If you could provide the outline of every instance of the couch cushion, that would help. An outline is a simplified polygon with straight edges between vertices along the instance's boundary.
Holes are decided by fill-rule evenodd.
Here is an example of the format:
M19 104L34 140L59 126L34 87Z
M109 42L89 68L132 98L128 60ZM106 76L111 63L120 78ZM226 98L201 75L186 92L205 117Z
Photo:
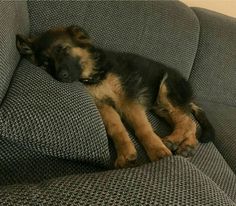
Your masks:
M68 160L51 156L45 155L37 151L26 148L21 145L5 139L0 141L0 162L1 166L0 171L0 185L25 184L39 183L40 182L51 179L60 178L64 176L72 175L79 176L84 173L100 172L107 169L105 168L97 167L97 165L87 163L75 160ZM210 178L234 201L236 201L236 177L235 175L219 152L212 143L207 144L201 144L193 158L189 159L199 170ZM167 168L169 161L175 161L174 159L180 157L174 157L165 162ZM160 162L157 162L157 167ZM188 162L188 159L184 160Z
M236 152L235 154L236 148L236 107L212 102L204 101L199 101L199 103L205 110L216 131L216 137L215 144L216 146L230 166L235 173L236 173Z
M207 144L201 144L192 158L190 158L190 162L194 164L201 171L215 182L231 199L236 202L236 176L224 158L213 143L209 143Z
M94 40L96 44L104 48L136 53L161 62L177 69L187 78L191 70L197 49L199 32L199 26L197 18L190 8L177 1L137 1L133 2L125 1L115 1L111 2L101 1L62 1L58 2L52 1L28 1L31 29L31 34L36 34L56 26L62 26L74 24L80 25L86 29Z
M36 67L24 59L20 64L14 75L7 94L0 109L0 133L2 137L22 145L30 149L41 153L58 157L68 158L83 161L90 162L111 168L116 157L116 153L112 141L108 141L107 135L100 115L91 97L88 93L83 85L79 82L70 84L61 83L55 80L41 68ZM170 127L162 120L152 113L148 112L148 118L157 134L162 137L168 135L171 131ZM133 130L127 127L130 136L138 152L137 164L141 164L149 162L149 160L144 149L135 136Z
M84 173L98 172L104 170L104 169L96 165L85 162L73 160L69 160L61 158L51 156L43 154L41 152L33 150L23 146L22 144L11 141L6 139L0 138L0 185L24 184L28 184L37 183L41 181L63 176L75 174L78 175Z
M224 205L231 206L236 205L230 197L225 194L214 182L200 171L192 164L182 157L168 157L156 163L148 164L135 168L94 173L79 175L66 176L54 179L33 185L8 185L0 187L0 204L9 205L16 203L20 205L71 205L161 205L177 205L181 206L192 205L213 205L217 206Z
M196 8L194 10L199 20L201 27L200 37L199 42L199 46L194 65L190 78L190 80L193 86L196 96L200 99L233 105L236 105L236 36L236 19L234 18L225 16L221 14L203 9Z
M25 60L23 60L14 75L6 96L0 108L0 133L2 137L22 144L27 147L41 152L50 155L67 158L78 159L99 164L108 164L110 160L106 132L98 111L92 99L85 90L82 84L78 83L67 84L59 82L55 80L43 70L34 66Z
M16 33L20 33L28 35L29 27L29 21L28 16L27 5L26 1L0 1L0 23L1 27L0 32L0 46L1 44L0 51L0 105L2 101L9 85L12 75L18 63L20 57L17 51L15 41L15 37Z

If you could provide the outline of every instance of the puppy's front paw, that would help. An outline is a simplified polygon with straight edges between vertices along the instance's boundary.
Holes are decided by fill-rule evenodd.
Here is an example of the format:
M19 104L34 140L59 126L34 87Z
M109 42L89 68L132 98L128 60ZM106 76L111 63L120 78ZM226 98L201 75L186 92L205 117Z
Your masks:
M115 168L121 168L134 167L136 162L137 157L137 153L135 148L133 144L130 144L125 147L121 148L118 152L118 154L117 158L115 162Z
M172 152L164 145L160 147L160 146L153 147L153 146L148 149L147 152L148 155L151 161L156 161L161 159L165 157L171 156L172 154Z
M189 136L184 136L180 138L177 138L173 136L169 136L164 138L163 141L166 146L172 151L176 154L179 155L186 157L190 157L194 155L196 151L197 145L198 147L198 142L196 137L195 135L191 135Z
M137 155L136 154L132 154L131 156L131 154L127 156L121 155L118 156L115 162L115 168L121 168L134 167L136 162Z
M189 157L193 156L196 152L198 146L198 142L196 138L191 138L193 139L187 139L180 144L176 152L177 155L180 155L185 157Z

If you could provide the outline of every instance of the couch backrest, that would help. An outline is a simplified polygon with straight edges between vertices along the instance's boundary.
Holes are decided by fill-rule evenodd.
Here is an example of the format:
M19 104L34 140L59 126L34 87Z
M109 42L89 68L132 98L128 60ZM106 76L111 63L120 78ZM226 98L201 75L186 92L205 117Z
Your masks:
M29 23L27 5L26 1L0 1L0 23L1 27L0 32L0 104L1 104L11 80L12 75L18 63L20 57L17 51L15 41L15 37L16 33L21 33L27 35L29 30Z
M159 61L177 69L187 78L190 73L197 49L199 33L199 24L197 18L190 8L177 1L137 1L133 2L123 1L70 1L29 1L28 3L31 27L31 34L36 34L56 26L62 26L74 24L80 25L86 29L94 40L96 44L102 47L116 50L137 53L152 59Z
M230 17L214 12L205 9L195 8L194 10L199 20L201 27L200 37L199 42L199 48L196 57L192 72L190 77L190 81L192 84L195 91L195 95L202 100L223 103L230 105L236 105L236 18Z

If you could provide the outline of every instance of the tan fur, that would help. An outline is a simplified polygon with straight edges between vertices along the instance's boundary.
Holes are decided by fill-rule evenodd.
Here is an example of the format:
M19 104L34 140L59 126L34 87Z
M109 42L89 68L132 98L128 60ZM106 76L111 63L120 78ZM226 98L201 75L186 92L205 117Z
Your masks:
M84 78L88 78L93 74L95 66L95 63L91 57L90 51L89 53L86 49L84 49L79 47L75 47L71 49L71 55L74 57L79 57L80 59L80 63L82 67L82 72L81 77Z
M168 113L170 113L174 111L175 109L176 108L172 105L167 96L168 95L168 91L166 86L165 83L162 82L160 86L158 97L158 99L157 100L159 104L161 104L162 107L168 110Z
M113 100L117 108L121 109L123 103L124 105L125 98L124 93L122 89L121 83L118 77L114 74L109 73L107 76L102 82L97 85L88 85L86 86L90 94L94 97L96 103L97 102L102 100L105 98L109 98Z
M190 139L189 142L193 142L196 143L196 125L192 119L182 111L177 109L177 110L171 113L170 115L171 119L173 122L174 126L174 130L170 136L166 137L166 140L170 141L178 145L180 144L187 139Z
M145 112L145 108L141 106L138 102L133 102L126 97L122 88L121 83L118 77L114 74L110 73L100 84L96 85L88 85L86 86L91 95L93 96L98 107L102 115L103 121L106 122L105 125L108 129L107 128L108 133L112 136L117 135L114 140L116 145L123 145L117 142L122 141L118 138L124 139L124 129L121 125L121 120L112 112L110 107L106 105L101 103L103 99L108 97L114 101L116 108L121 115L121 112L132 127L133 127L138 138L144 147L150 159L153 161L163 158L165 156L171 155L171 153L167 147L163 143L160 138L154 132L151 125L148 120ZM118 155L120 150L117 146L117 153ZM124 157L123 159L123 165L124 163ZM119 154L117 158L119 159ZM106 111L103 109L106 108Z
M157 101L158 102L157 104L164 108L166 113L166 114L162 116L168 120L173 126L173 131L169 136L165 137L165 142L170 142L180 146L178 151L181 151L185 149L185 147L190 146L194 147L197 145L196 130L196 123L193 121L188 113L182 109L178 107L175 107L169 100L167 94L168 96L168 91L164 81L160 86L159 93ZM157 107L155 111L158 111L158 107Z
M153 110L159 117L163 117L171 126L173 123L171 120L168 110L164 107L159 104L157 105L153 108Z
M151 125L147 118L145 111L145 107L144 109L140 104L130 102L126 102L126 106L123 107L123 111L126 119L133 128L134 130L136 135L141 143L144 147L151 161L155 161L160 159L166 156L170 156L171 155L171 151L165 146L160 138L160 137L155 134Z
M108 73L105 79L97 84L85 85L91 95L94 99L102 118L109 137L111 137L115 145L117 153L117 158L115 162L116 167L121 168L131 166L137 156L137 153L134 145L130 139L127 131L121 120L121 114L123 116L134 130L137 137L145 149L151 161L155 161L172 154L170 150L166 146L158 135L154 131L146 115L146 108L143 106L149 97L145 96L146 92L146 88L143 88L139 93L139 99L132 100L124 93L121 82L118 76L112 73ZM156 106L153 108L156 113L164 118L173 125L173 130L172 134L165 138L164 142L169 142L179 145L177 152L185 151L186 147L190 146L194 147L197 143L196 134L196 125L190 117L187 112L178 107L174 106L168 99L168 92L165 81L168 77L167 73L161 82L157 99ZM81 78L90 78L94 73L95 63L89 51L83 47L84 48L72 46L75 40L78 44L91 44L91 39L82 31L78 27L70 30L70 34L64 27L49 30L53 34L59 34L60 37L55 39L45 52L45 56L51 56L54 47L55 49L58 45L71 48L69 51L71 56L78 57L81 67ZM111 100L112 104L106 103L105 99ZM32 55L32 62L35 62L34 55ZM198 109L193 104L193 108ZM16 47L20 47L19 43ZM142 81L141 77L138 81Z
M167 89L166 85L165 84L165 80L169 77L167 76L169 75L165 74L163 79L160 85L159 93L157 99L156 105L153 109L159 116L165 118L168 123L173 124L173 123L170 116L170 112L174 110L174 108L170 102L169 101L167 97L168 92Z
M136 159L137 153L135 148L132 142L129 137L128 133L125 128L121 120L119 115L111 106L104 104L98 104L98 108L101 115L106 128L108 134L112 139L115 145L117 153L117 158L115 164L116 168L122 168L130 166L135 159Z
M190 105L191 108L195 113L199 113L197 112L202 111L202 108L195 104L196 103L191 102Z
M76 33L76 36L73 38L76 38L76 40L84 44L92 44L92 40L89 38L85 38L85 37L84 33L80 32Z

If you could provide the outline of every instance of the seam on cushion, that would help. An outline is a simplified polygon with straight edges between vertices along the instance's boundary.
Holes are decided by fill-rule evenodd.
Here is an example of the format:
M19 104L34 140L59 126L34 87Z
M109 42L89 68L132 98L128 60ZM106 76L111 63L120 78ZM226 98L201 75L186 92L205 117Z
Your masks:
M193 12L197 18L199 22L200 31L199 34L199 38L198 47L195 57L194 63L189 76L188 81L191 81L192 80L192 76L191 76L195 68L196 60L197 54L198 56L199 48L199 44L201 39L202 33L201 25L199 20L198 15L196 11L203 11L201 10L213 12L217 14L223 15L223 14L213 11L198 7L191 7L191 8ZM213 101L209 99L203 99L203 97L201 96L196 96L195 99L197 100L209 102L223 105L234 107L236 107L236 105L233 103L227 103L226 101L220 100L217 102L218 101ZM231 18L230 16L224 15L225 16Z
M188 81L191 81L193 72L195 68L196 62L196 57L197 57L200 50L199 51L199 47L200 43L199 45L201 39L202 33L201 25L197 14L195 11L196 7L191 7L191 9L193 13L196 17L197 21L198 19L199 26L199 30L198 43L197 50L195 54L195 57L193 63L188 79ZM216 103L228 106L235 107L235 105L226 103L224 102L220 102L212 101L207 99L203 99L203 97L195 97L195 100L203 101L207 102Z
M32 33L32 29L31 16L29 8L29 4L30 0L27 0L27 7L29 19L29 35L33 34Z
M199 46L201 34L201 25L198 17L194 10L191 8L190 8L192 12L195 17L196 21L197 20L199 28L198 37L198 41L196 50L192 65L188 78L188 82L191 78L191 76L194 69L194 67L196 63L196 58L198 55L199 50Z

